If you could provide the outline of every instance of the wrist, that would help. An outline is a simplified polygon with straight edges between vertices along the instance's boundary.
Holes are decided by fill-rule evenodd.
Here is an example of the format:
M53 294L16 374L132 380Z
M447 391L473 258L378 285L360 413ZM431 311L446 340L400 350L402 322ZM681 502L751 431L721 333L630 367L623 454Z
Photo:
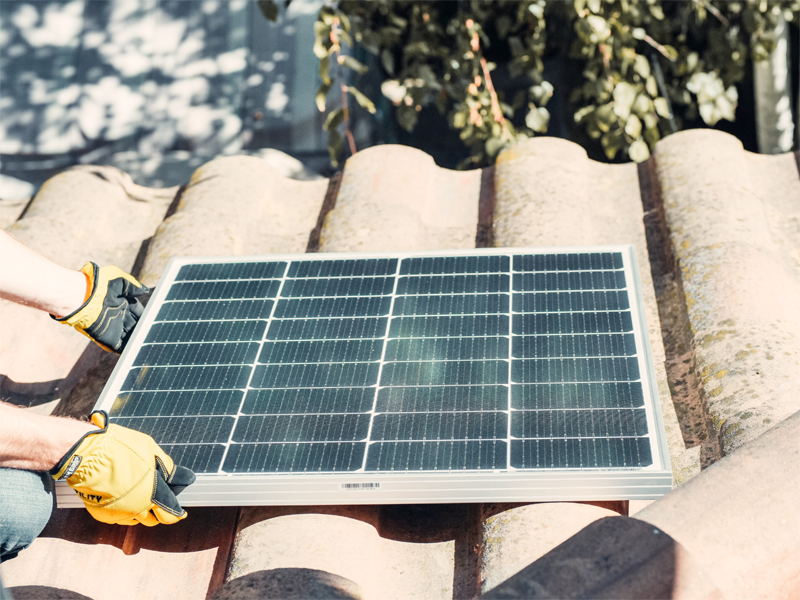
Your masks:
M58 419L63 423L59 423L58 434L53 441L48 453L43 459L44 470L51 471L68 452L73 451L86 434L100 430L95 424L69 419Z
M35 471L47 471L53 468L75 445L86 434L99 429L94 424L71 419L34 414L24 409L0 402L0 467L14 468Z
M82 271L74 271L65 269L60 288L56 287L59 291L58 297L53 299L53 303L49 312L56 318L62 318L74 312L84 304L91 292L91 281L87 275Z

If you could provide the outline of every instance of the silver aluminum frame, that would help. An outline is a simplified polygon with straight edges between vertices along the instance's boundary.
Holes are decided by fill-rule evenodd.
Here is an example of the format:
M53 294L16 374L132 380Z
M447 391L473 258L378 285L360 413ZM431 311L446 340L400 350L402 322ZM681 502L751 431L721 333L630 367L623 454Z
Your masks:
M131 366L180 268L186 264L239 262L290 261L497 255L602 253L621 252L630 303L640 374L645 394L645 405L653 465L643 468L516 470L428 472L417 473L376 472L269 474L199 474L196 482L181 494L180 501L185 506L311 505L559 501L656 499L671 491L673 480L656 379L635 245L607 245L603 246L473 249L467 250L365 253L336 253L206 257L175 257L170 260L128 344L95 405L95 410L110 409ZM82 501L63 481L56 484L57 505L61 508L83 507Z

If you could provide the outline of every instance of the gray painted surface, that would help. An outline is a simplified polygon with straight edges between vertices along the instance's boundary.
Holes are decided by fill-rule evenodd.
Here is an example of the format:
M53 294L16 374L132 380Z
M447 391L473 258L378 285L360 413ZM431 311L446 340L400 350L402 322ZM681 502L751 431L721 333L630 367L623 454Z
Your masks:
M36 187L59 170L77 163L110 164L126 170L139 183L155 187L183 184L197 167L216 156L267 146L296 154L316 169L328 167L326 134L321 130L325 115L315 109L314 92L318 83L317 60L311 51L313 27L320 0L296 0L275 24L266 21L253 0L2 0L0 9L0 171ZM13 181L0 181L0 198L33 194Z

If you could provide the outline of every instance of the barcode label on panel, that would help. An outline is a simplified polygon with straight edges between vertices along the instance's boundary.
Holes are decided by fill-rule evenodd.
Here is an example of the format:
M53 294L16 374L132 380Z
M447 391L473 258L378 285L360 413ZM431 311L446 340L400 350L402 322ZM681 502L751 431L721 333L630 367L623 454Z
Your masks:
M357 491L368 490L375 490L380 488L381 484L379 483L342 483L339 487L343 490Z

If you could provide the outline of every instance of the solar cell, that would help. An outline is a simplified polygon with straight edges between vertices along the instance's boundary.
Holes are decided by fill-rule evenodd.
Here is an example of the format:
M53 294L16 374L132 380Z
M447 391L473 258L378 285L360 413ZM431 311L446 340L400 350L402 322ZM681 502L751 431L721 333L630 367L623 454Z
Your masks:
M332 503L469 501L656 497L670 489L671 479L632 246L598 248L528 249L365 256L309 255L273 257L172 259L97 406L109 410L112 422L149 433L178 461L201 475L185 495L187 504ZM347 494L362 484L373 496Z

